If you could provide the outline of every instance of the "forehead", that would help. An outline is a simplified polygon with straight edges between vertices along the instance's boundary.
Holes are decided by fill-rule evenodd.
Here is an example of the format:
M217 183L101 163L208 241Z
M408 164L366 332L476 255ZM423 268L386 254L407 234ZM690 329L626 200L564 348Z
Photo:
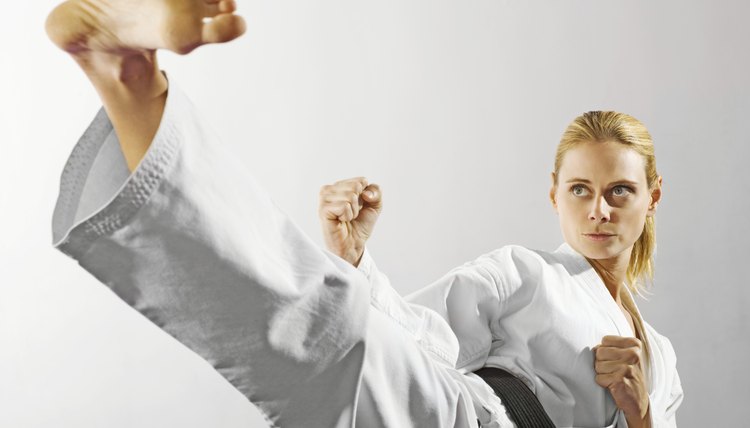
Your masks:
M560 167L559 176L560 181L565 181L571 178L580 178L595 181L611 182L622 180L646 183L645 162L643 156L621 143L611 141L607 142L581 143L568 150L565 154Z

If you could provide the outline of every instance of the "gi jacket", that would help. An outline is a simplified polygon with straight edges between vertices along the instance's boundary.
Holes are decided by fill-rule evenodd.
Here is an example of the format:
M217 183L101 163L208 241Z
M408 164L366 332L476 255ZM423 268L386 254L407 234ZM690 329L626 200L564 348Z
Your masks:
M623 413L617 408L608 390L595 383L593 347L606 335L634 336L630 326L601 279L586 259L565 243L553 252L536 251L517 246L503 247L455 269L434 283L408 296L408 309L394 297L387 277L379 271L367 251L358 267L370 278L374 300L397 318L408 320L419 312L424 322L406 321L434 355L442 361L455 359L455 367L466 374L467 383L473 389L477 414L481 416L483 406L493 413L505 412L483 384L469 380L472 372L485 366L502 368L516 375L534 392L557 427L627 427ZM676 427L675 413L683 398L674 350L669 340L643 321L651 351L650 359L645 363L653 427ZM455 335L455 340L441 327L434 317L440 317Z

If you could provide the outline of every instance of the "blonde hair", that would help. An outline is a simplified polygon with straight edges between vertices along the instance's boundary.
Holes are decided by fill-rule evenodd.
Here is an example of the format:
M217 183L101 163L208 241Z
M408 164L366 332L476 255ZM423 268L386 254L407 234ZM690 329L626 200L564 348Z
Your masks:
M625 145L642 156L645 162L645 172L649 189L654 189L658 184L659 177L657 172L652 138L645 126L635 118L626 114L609 111L590 111L574 119L565 131L557 148L554 170L556 181L564 157L568 150L582 143L617 142ZM647 292L652 283L654 268L653 257L656 245L654 216L648 216L645 222L643 232L634 244L626 273L628 289L644 298L642 292ZM637 334L643 342L647 362L650 351L641 319L630 296L625 293L621 293L623 304L633 318Z
M566 129L557 148L554 167L555 177L559 176L559 171L564 157L567 151L581 143L614 141L625 145L640 154L644 159L647 182L649 189L653 189L658 183L653 143L649 132L641 122L629 115L610 111L592 111L583 114L575 119ZM631 291L641 295L641 291L646 291L653 277L654 268L653 257L656 245L654 216L646 217L643 232L634 244L626 274L628 285Z

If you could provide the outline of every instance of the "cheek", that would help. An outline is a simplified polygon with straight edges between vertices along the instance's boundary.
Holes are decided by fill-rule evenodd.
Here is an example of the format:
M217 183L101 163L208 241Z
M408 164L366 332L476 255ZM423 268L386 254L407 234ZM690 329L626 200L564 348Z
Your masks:
M561 227L562 229L572 231L577 230L582 216L580 207L571 201L567 200L560 200L557 210Z
M634 233L640 234L644 227L647 216L648 211L648 207L647 203L639 203L638 205L631 208L622 212L621 219L621 223L627 223Z
M585 211L584 203L583 205L580 200L570 198L570 197L563 196L561 199L558 199L558 213L563 216L569 221L577 221L582 212Z

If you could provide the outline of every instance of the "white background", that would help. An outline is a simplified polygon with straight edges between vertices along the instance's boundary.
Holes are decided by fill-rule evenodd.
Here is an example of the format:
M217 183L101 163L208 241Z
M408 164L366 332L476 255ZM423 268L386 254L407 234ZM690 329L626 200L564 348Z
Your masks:
M750 382L747 366L750 293L746 276L750 182L748 177L750 92L750 3L743 1L503 1L385 0L377 2L291 0L238 3L249 24L248 35L228 45L202 48L187 57L162 54L162 65L198 105L218 131L290 215L320 243L316 211L319 185L362 174L384 188L385 209L371 244L372 254L400 292L406 293L431 282L456 265L507 243L553 250L562 240L547 196L555 146L565 126L582 111L604 109L624 111L644 121L655 139L659 171L664 177L664 197L657 218L659 240L655 296L638 302L647 321L673 341L686 397L677 417L681 427L738 426L744 423ZM60 172L70 150L99 107L98 98L74 62L47 42L42 24L56 1L38 0L6 4L0 39L0 228L0 427L264 427L254 408L207 364L151 324L51 246L50 222Z

